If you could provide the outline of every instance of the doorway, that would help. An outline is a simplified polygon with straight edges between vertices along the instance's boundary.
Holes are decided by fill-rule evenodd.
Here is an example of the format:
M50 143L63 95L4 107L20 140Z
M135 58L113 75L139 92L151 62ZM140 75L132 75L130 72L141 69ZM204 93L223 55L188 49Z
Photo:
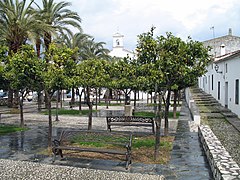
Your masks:
M228 82L225 82L225 107L228 108Z

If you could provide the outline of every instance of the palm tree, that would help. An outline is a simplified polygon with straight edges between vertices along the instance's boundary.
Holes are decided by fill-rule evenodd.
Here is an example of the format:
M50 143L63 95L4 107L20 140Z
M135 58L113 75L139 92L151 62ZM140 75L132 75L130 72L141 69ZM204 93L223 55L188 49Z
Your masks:
M105 43L103 42L94 42L94 39L92 39L86 42L84 47L80 51L80 57L82 60L93 59L108 59L111 57L107 54L110 52L108 49L104 48Z
M52 0L42 0L42 4L43 6L41 9L38 5L38 10L41 15L41 19L47 24L51 26L55 31L61 34L71 34L71 30L69 29L69 25L79 29L80 30L81 30L81 26L80 25L81 19L77 13L66 8L71 5L71 3L62 1L63 2L56 3ZM48 50L49 46L52 41L53 32L45 31L44 34L44 41L45 49Z
M71 34L69 35L65 34L60 37L54 41L61 44L65 44L68 47L72 49L78 48L78 52L73 58L76 63L80 63L78 62L82 59L80 59L79 55L82 50L83 49L84 49L90 38L92 38L91 36L82 32L78 32L73 35Z
M26 4L26 0L21 1L15 0L4 0L0 1L0 33L1 39L5 41L9 48L10 52L11 52L15 53L22 45L26 43L28 39L32 39L36 34L36 29L46 29L47 26L43 24L43 22L37 19L37 14L32 7L32 5L33 1L32 1L28 4Z
M72 49L78 48L76 49L78 49L77 53L74 54L72 58L77 65L81 59L79 55L83 48L85 47L89 40L89 38L93 38L90 35L86 34L81 31L73 35L71 34L68 35L66 34L61 35L60 37L54 40L55 42L59 44L63 44ZM71 89L72 92L71 101L72 104L75 103L75 88L77 88L77 85L74 85L74 83ZM73 73L69 76L73 76L75 72L71 72L69 73ZM79 108L81 111L81 104L79 104ZM81 91L80 95L80 97L82 93Z
M1 0L0 3L0 40L6 44L8 46L9 50L9 56L13 53L15 53L20 49L22 45L27 43L28 40L33 40L36 35L36 31L43 29L49 29L48 26L41 21L37 19L37 14L32 7L33 1L33 0L28 4L27 5L26 0L19 1L17 0ZM8 101L8 106L12 107L13 95L12 90L10 89Z

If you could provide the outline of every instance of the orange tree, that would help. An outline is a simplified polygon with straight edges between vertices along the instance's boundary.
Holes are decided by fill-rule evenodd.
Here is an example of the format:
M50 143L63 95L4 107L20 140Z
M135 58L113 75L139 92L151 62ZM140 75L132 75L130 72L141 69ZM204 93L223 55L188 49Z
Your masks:
M20 104L20 126L22 127L24 126L23 109L23 101L25 97L30 90L33 90L37 83L41 82L40 74L41 74L42 69L43 65L41 61L37 58L35 51L33 47L29 45L24 45L15 53L13 53L11 57L9 57L8 61L5 67L5 71L4 74L5 78L9 81L10 85L10 87L17 90L20 95L19 102L20 100L19 106Z
M166 33L166 36L160 36L154 37L154 27L147 33L142 33L139 37L137 48L137 52L138 62L145 70L141 70L142 74L141 75L145 77L146 81L143 82L143 89L147 89L152 92L154 91L159 93L159 97L164 100L165 104L164 108L165 112L164 116L165 122L164 134L168 136L168 129L169 125L168 118L171 91L178 89L182 89L191 86L196 80L200 76L205 73L205 69L209 62L211 61L208 52L209 48L205 48L202 43L197 41L193 41L190 37L185 42L180 38L174 36L170 33ZM156 145L159 144L161 116L159 119L161 108L161 102L159 104L158 112L156 116L157 131L156 135ZM157 154L157 145L155 149ZM166 98L162 95L166 94Z
M52 128L52 120L51 103L51 99L55 91L65 88L67 88L71 87L72 77L68 75L71 74L70 71L74 71L76 65L72 57L77 49L71 50L73 49L68 48L65 46L56 46L58 45L51 43L48 50L45 54L45 59L48 59L45 61L44 68L42 74L43 83L43 87L45 94L47 102L48 114L49 124L48 143L49 147L51 146Z
M88 59L90 60L85 60L78 64L76 69L76 73L74 77L73 78L76 84L86 89L86 101L89 108L89 110L88 130L92 130L92 111L93 103L91 99L90 98L90 94L91 88L97 88L106 87L109 81L110 81L109 70L109 62L105 60L99 59Z

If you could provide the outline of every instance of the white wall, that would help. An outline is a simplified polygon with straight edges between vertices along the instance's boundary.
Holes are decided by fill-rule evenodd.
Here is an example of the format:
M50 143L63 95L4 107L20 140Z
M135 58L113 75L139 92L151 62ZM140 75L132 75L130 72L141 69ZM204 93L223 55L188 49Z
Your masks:
M134 58L134 53L128 51L123 49L122 47L117 47L113 48L113 49L109 54L111 57L115 57L113 56L118 57L119 57L123 58L129 56L130 58Z
M198 84L200 88L204 90L205 92L210 94L221 103L222 107L223 106L227 105L229 109L240 117L240 104L235 104L235 88L236 90L235 83L236 79L240 79L240 69L239 71L240 63L240 57L236 57L231 59L223 61L219 61L215 63L220 67L218 71L223 73L217 73L214 68L215 64L211 65L210 64L207 68L208 72L203 76L199 78ZM220 99L218 99L218 82L220 82ZM228 94L226 91L226 83L228 83ZM212 74L213 76L213 91L212 88ZM210 80L209 82L209 78L210 76Z

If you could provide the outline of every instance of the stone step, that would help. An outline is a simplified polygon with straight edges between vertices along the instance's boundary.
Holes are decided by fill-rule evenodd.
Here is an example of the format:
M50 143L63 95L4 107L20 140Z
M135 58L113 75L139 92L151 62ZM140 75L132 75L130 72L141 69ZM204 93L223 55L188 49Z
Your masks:
M217 101L195 101L197 105L198 104L215 104L219 102Z
M204 107L204 106L208 107L212 107L219 106L219 103L210 103L208 104L197 104L198 107Z
M217 108L220 112L225 113L232 112L230 110L224 107L219 104L219 106L216 106L216 110Z
M220 113L201 113L201 116L205 117L209 119L224 119L225 117Z
M193 98L195 102L196 101L206 101L204 102L208 101L211 101L218 102L216 99L211 97L212 98Z
M212 99L210 100L215 100L215 98L211 97L201 97L197 96L199 97L193 97L194 99L199 100L207 100Z
M207 107L201 106L203 107L199 108L199 112L202 113L219 113L221 112L217 109L212 107Z
M235 114L231 112L221 112L222 115L228 118L228 117L233 118L237 118L239 117Z

